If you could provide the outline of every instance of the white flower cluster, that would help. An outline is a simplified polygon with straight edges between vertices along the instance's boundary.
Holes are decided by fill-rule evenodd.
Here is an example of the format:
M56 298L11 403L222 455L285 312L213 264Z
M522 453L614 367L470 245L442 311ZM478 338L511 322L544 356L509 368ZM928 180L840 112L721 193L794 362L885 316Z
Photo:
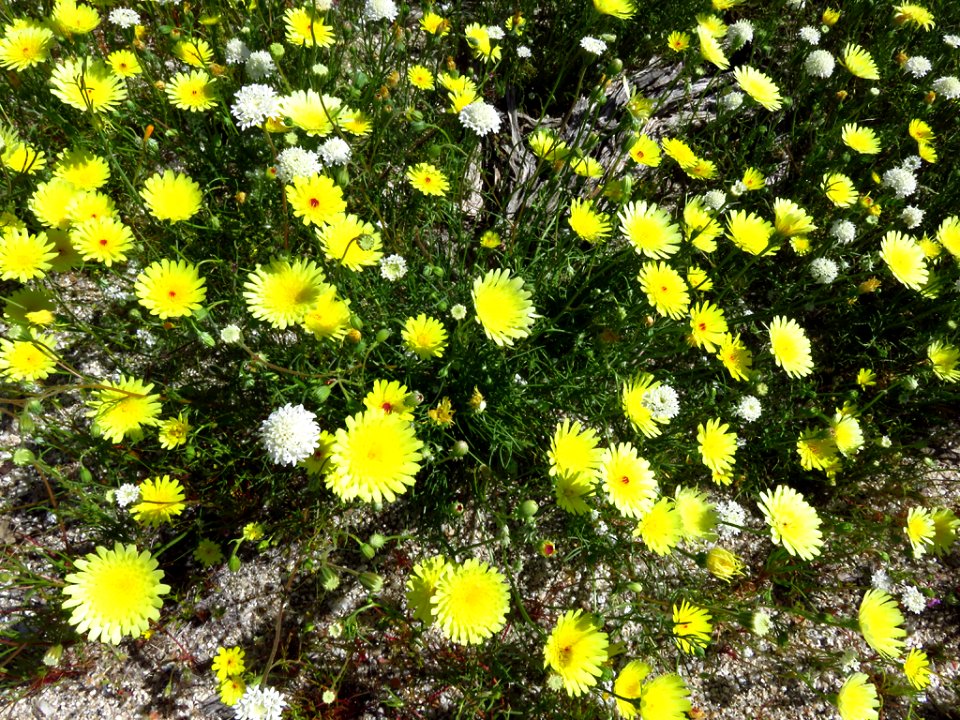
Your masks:
M804 66L807 73L813 77L825 79L830 77L833 73L835 66L835 61L832 55L826 50L814 50L806 58Z
M948 99L952 100L960 98L960 79L955 76L943 76L934 81L933 86L933 90L938 94Z
M915 193L917 188L917 180L915 175L910 170L902 166L888 170L883 174L882 181L883 186L889 188L896 194L898 198L905 198Z
M810 26L805 26L798 31L798 35L801 40L812 46L816 46L819 44L821 37L821 32Z
M503 39L505 35L505 31L500 26L492 25L485 28L489 39L492 40L498 41Z
M316 152L297 146L283 149L277 156L277 176L283 183L290 183L294 177L307 177L320 172L322 168L319 156Z
M584 36L580 41L580 47L587 52L598 56L607 50L607 45L603 40L590 36Z
M346 141L339 137L332 137L319 146L318 150L324 164L328 166L344 165L351 160L351 150L349 145Z
M482 101L476 101L462 108L459 114L460 121L466 127L482 137L491 132L498 132L500 128L501 118L496 108Z
M731 500L722 500L716 504L717 515L720 522L717 526L717 532L721 537L730 538L738 535L742 532L740 528L746 525L746 511L738 502Z
M727 200L726 193L721 190L711 190L703 195L704 202L712 209L718 211L725 206Z
M311 456L318 445L321 431L315 420L316 415L300 405L288 404L272 412L268 418L261 424L261 435L266 449L274 464L293 465Z
M394 282L402 278L407 273L407 264L405 260L402 256L395 254L383 257L380 261L380 272L382 277L391 282Z
M124 29L132 27L140 23L140 18L137 12L128 8L115 8L110 13L108 17L110 22Z
M280 720L284 709L288 705L285 697L274 688L258 686L248 686L244 693L234 707L235 716L236 720Z
M900 217L902 221L907 229L914 229L920 226L924 217L924 210L915 206L909 205L902 210Z
M810 262L809 269L811 275L816 282L823 284L830 284L837 278L839 270L836 262L827 258L815 258Z
M140 499L140 492L139 487L135 484L127 483L120 486L115 492L114 497L117 506L123 508L128 506L136 502Z
M734 111L742 106L744 99L744 95L738 91L731 90L720 98L720 104L726 111Z
M272 56L268 51L261 50L251 53L246 60L245 70L248 78L256 82L276 73L277 69Z
M374 22L385 19L391 22L396 19L399 10L393 0L367 0L364 10L364 18L369 21Z
M756 421L761 416L762 410L762 406L758 398L752 395L746 395L740 401L735 409L735 414L747 423Z
M919 614L927 607L927 600L917 587L910 585L905 587L901 593L901 600L904 608L915 614Z
M254 84L241 87L234 96L234 103L231 107L231 112L242 130L262 126L269 118L279 114L279 98L275 90L269 86L261 84Z
M450 312L451 317L458 322L466 318L467 312L467 308L462 304L458 303L451 307Z
M960 36L951 34L947 34L943 36L943 42L952 48L960 48Z
M660 420L671 420L679 413L680 409L678 394L673 387L663 384L655 388L651 389L644 393L641 405L649 409L654 418Z
M225 48L225 60L228 65L238 65L246 62L250 55L250 51L242 39L238 38L233 38L226 43Z
M516 48L517 57L523 59L530 58L532 54L530 48L525 45L521 45Z
M830 229L830 234L841 244L846 245L852 243L856 236L856 226L851 222L847 220L837 220L832 225Z
M736 50L753 41L754 35L754 27L752 23L746 19L742 19L729 26L726 39L732 49Z
M931 63L926 57L920 56L909 57L903 66L904 71L916 78L921 78L925 76L931 71L932 67Z

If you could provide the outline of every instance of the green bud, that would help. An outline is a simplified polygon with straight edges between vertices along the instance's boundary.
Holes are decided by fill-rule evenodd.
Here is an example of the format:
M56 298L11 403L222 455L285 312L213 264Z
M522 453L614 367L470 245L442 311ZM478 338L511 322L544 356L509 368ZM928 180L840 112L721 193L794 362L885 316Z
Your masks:
M533 499L528 499L521 504L519 508L520 517L531 518L538 512L538 505Z
M340 582L339 577L335 571L328 567L324 567L321 571L321 584L324 590L328 591L333 591L339 586Z
M63 652L63 645L57 644L49 648L44 655L42 661L45 666L52 667L59 665Z
M85 467L81 465L79 468L78 473L80 480L85 483L91 483L93 480L93 476L90 470Z
M23 466L30 465L36 461L36 456L32 451L26 448L18 448L13 454L12 460L16 466Z
M451 455L455 457L464 457L469 451L469 447L466 442L461 440L456 442L451 449Z
M364 572L359 575L359 580L362 586L372 593L379 593L382 589L384 580L379 574L371 572Z
M31 434L36 427L36 424L29 412L22 412L18 420L20 433Z
M390 330L386 329L382 329L377 332L375 336L376 342L381 343L385 342L389 338L391 334Z
M203 344L208 347L214 347L216 343L214 339L211 334L205 331L198 332L198 337Z
M623 64L622 60L618 58L614 58L608 63L607 68L607 74L611 75L615 75L619 73L623 70Z
M231 572L236 572L240 569L241 565L240 559L234 554L229 559L227 565Z
M363 555L368 559L372 559L376 553L376 549L368 543L362 543L360 548Z
M369 545L376 549L381 549L384 545L386 541L386 537L379 533L373 533L368 540Z
M285 55L285 49L283 45L279 43L274 43L269 46L269 51L271 55L275 60L279 60L281 58Z

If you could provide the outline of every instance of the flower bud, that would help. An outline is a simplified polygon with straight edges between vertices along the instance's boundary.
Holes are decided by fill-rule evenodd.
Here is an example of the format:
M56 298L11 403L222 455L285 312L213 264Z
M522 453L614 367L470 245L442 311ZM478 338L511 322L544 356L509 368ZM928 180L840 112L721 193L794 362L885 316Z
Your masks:
M362 586L370 592L375 594L381 591L384 583L383 579L379 574L371 572L364 572L359 575L359 580Z

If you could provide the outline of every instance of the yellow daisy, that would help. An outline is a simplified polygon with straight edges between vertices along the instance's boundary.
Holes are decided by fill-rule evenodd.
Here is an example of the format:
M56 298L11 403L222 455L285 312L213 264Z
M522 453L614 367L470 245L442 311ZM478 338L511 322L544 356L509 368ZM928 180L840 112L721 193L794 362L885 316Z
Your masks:
M449 188L449 183L443 172L431 164L423 162L408 168L406 174L407 178L413 187L424 195L444 197Z
M375 230L373 225L351 214L339 213L327 218L326 224L316 229L316 235L323 249L325 258L341 265L355 272L360 272L365 267L376 265L382 257L382 242L380 233Z
M712 631L711 616L705 609L690 604L687 600L683 600L680 605L673 604L673 633L677 647L683 652L689 654L701 654L709 643Z
M716 351L718 345L722 343L725 335L728 331L728 327L723 310L707 300L694 306L690 313L690 324L691 330L690 341L694 346L702 348L706 351L712 353Z
M518 277L511 278L510 270L489 270L484 276L474 279L472 294L477 322L481 324L487 337L498 345L513 345L515 340L527 337L537 316L530 298L531 294L524 286L524 281Z
M341 340L349 330L351 321L350 300L339 298L337 289L333 284L321 283L317 287L317 292L315 300L303 317L302 322L303 327L319 339Z
M417 318L411 317L406 320L402 333L402 339L407 350L414 353L421 359L426 359L442 356L447 346L447 332L440 321L421 313Z
M162 174L156 173L145 181L144 186L140 193L144 200L151 215L158 220L174 223L189 219L200 210L202 203L202 193L199 185L188 176L166 169Z
M162 523L170 522L186 508L185 497L183 486L178 479L171 479L168 474L139 483L140 502L132 507L130 511L136 521L152 527L159 527Z
M506 623L506 615L509 609L510 588L505 576L495 568L471 557L460 566L453 566L438 579L432 598L433 610L437 627L444 636L458 644L464 645L479 644L501 630Z
M643 264L637 277L641 287L647 297L648 301L660 315L679 320L687 314L689 308L690 300L686 282L680 274L666 263L649 261Z
M813 363L811 353L810 343L804 331L796 321L778 315L772 321L769 327L769 337L771 345L771 352L774 356L776 364L782 368L790 377L803 377L809 375L813 370Z
M129 228L114 217L105 217L80 223L70 230L69 237L72 245L84 260L100 262L109 267L115 262L123 262L127 260L126 252L133 247L134 237Z
M666 258L678 251L682 235L679 225L673 222L669 213L659 208L656 204L643 202L630 202L617 214L621 222L620 229L622 233L638 253L654 259Z
M896 231L888 231L885 235L881 244L880 258L885 262L896 279L908 288L920 291L927 282L929 277L924 253L922 248L916 240L910 236Z
M734 76L741 89L766 109L772 111L778 110L783 106L779 88L770 77L750 66L740 66L734 70Z
M44 379L56 370L57 358L51 349L56 344L53 338L42 334L38 334L28 339L22 340L11 340L4 338L0 338L0 376L16 382L23 381L33 382Z
M214 93L213 79L204 71L198 70L188 73L179 73L166 83L165 91L171 103L177 108L193 112L200 112L213 107L218 103Z
M594 209L592 200L582 200L574 198L571 202L568 224L578 237L588 242L596 244L606 239L611 232L610 217L605 213Z
M865 154L869 155L878 154L882 149L878 138L872 129L860 126L855 123L848 123L843 126L841 133L841 138L844 144L860 154Z
M664 496L659 499L648 512L641 517L637 526L632 533L634 537L639 537L650 550L656 554L662 556L670 554L683 538L683 531L681 519L676 509L675 501L671 498Z
M16 280L23 282L36 278L43 278L52 267L51 260L57 257L55 246L48 238L47 233L32 234L25 230L7 227L0 236L0 280Z
M172 262L166 258L148 265L138 276L135 285L135 290L139 303L161 319L191 315L201 307L206 296L205 281L200 275L196 266L181 260Z
M597 684L598 679L602 673L601 666L606 663L608 656L607 650L609 643L608 635L595 625L591 618L578 609L565 612L558 620L548 638L544 648L544 667L550 669L558 675L567 694L576 697L581 695Z
M639 519L651 509L659 492L659 486L648 461L638 455L636 450L629 442L609 447L602 456L597 478L600 485L606 493L608 498L624 517Z
M279 329L302 322L318 301L322 291L331 286L324 286L324 274L312 260L297 259L292 262L288 260L276 260L266 267L257 266L254 272L250 273L244 285L245 290L243 294L249 310L254 317L264 321Z
M326 24L321 16L313 12L310 8L300 7L296 8L288 8L284 13L284 23L286 30L286 41L292 45L304 47L327 47L333 44L335 40L332 27Z
M50 82L53 94L64 103L81 111L89 110L94 113L115 110L120 103L127 98L127 90L122 80L100 61L88 59L67 59L60 62L51 75Z
M329 176L317 174L306 176L298 176L294 178L292 184L287 186L285 190L286 197L296 217L302 218L304 225L322 225L329 222L336 216L345 212L346 208L342 190Z
M856 44L848 43L843 50L842 63L851 74L857 77L870 80L879 80L879 72L877 66L870 53L862 47Z
M160 396L151 392L155 386L132 377L122 375L117 383L105 382L103 387L95 392L93 398L87 403L90 408L86 415L92 418L94 430L112 443L122 443L125 436L137 436L142 426L154 426L159 424L158 417L162 410Z
M773 492L765 491L760 494L761 501L757 504L771 530L771 537L774 543L781 544L789 554L808 560L820 554L823 543L822 534L820 530L821 521L813 507L808 504L800 493L785 485L778 485Z
M904 618L895 601L888 593L880 589L870 589L865 594L860 605L858 615L859 627L867 644L885 658L899 658L903 652L904 642L901 638L906 637L906 632L903 628Z

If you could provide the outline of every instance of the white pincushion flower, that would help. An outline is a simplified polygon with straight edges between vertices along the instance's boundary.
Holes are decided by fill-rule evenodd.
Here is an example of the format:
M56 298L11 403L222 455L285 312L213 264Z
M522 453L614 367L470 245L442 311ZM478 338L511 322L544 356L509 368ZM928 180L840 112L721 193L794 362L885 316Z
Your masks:
M276 66L272 57L268 51L261 50L251 53L247 59L245 69L248 78L254 81L258 81L263 79L276 73Z
M266 449L274 464L293 465L311 456L318 445L321 431L315 420L316 415L300 405L288 404L272 412L268 418L261 424L261 435Z
M886 171L883 175L882 184L893 191L899 198L904 198L913 194L917 188L917 180L914 174L909 170L903 167L897 167Z
M467 313L467 308L462 304L457 303L450 310L450 314L453 319L458 321L462 321L466 317Z
M128 506L138 501L140 497L140 488L135 484L127 483L120 486L115 492L114 497L117 506L123 508Z
M233 38L226 43L225 50L225 57L227 65L238 65L246 62L250 56L250 51L242 39L238 38Z
M746 511L740 504L732 500L722 500L716 504L717 517L720 521L716 529L720 536L728 538L736 536L741 533L741 527L746 525Z
M678 394L670 385L662 384L645 392L642 399L641 404L651 412L655 419L660 420L671 420L679 413L680 409Z
M481 101L476 101L463 108L460 112L459 117L462 124L476 133L480 136L484 136L491 132L497 132L500 128L501 120L498 111L493 106Z
M590 36L585 36L580 41L580 47L587 52L598 56L607 50L607 45L603 40Z
M810 26L805 26L798 31L798 35L801 40L812 46L816 46L819 44L821 37L821 32Z
M319 146L319 153L325 165L332 166L343 165L350 161L351 157L351 150L349 145L346 141L339 137L332 137Z
M952 48L960 48L960 36L956 35L948 34L943 36L943 42Z
M242 342L243 336L240 327L235 324L230 324L221 328L220 335L221 341L227 344L236 344Z
M839 243L844 245L852 243L856 236L856 227L852 222L845 220L838 220L831 225L830 233Z
M752 41L754 37L754 27L752 23L746 19L742 19L729 26L726 38L732 48L736 50L741 48Z
M892 583L886 571L882 569L878 569L871 575L871 586L876 589L884 590L889 592L892 588Z
M922 223L925 211L915 206L906 206L902 211L900 217L902 221L907 229L915 229Z
M728 111L734 111L742 106L744 99L744 95L738 91L732 90L721 97L720 102L721 107Z
M530 58L532 54L530 48L524 45L521 45L516 48L517 57L523 59Z
M814 77L823 79L828 78L832 75L835 67L835 61L832 55L826 50L815 50L808 55L804 64L805 69L808 74Z
M124 29L132 27L140 23L140 18L137 12L128 8L115 8L110 13L108 17L110 22Z
M393 0L367 0L364 10L364 18L369 21L374 22L385 19L391 22L396 19L399 10Z
M382 277L391 282L394 282L402 278L407 273L407 264L404 258L396 253L382 258L380 261L380 272Z
M244 693L234 707L235 716L236 720L280 720L287 703L283 695L274 688L252 685L247 687Z
M758 398L752 395L747 395L742 398L734 410L735 414L748 423L756 421L761 416L762 410L762 406Z
M931 63L926 57L920 56L909 57L903 66L904 71L916 78L920 78L926 76L932 69Z
M916 586L906 586L901 593L901 601L905 609L915 614L920 614L926 607L927 602L925 597Z
M960 80L955 76L943 76L934 81L933 86L934 91L948 99L955 99L960 98Z
M505 35L504 29L499 26L493 25L486 27L487 36L491 40L499 41L503 39Z
M322 167L318 153L297 146L282 150L277 157L277 176L283 183L290 183L294 177L307 177L321 172Z
M827 258L814 258L809 265L809 270L811 275L816 282L823 284L830 284L835 280L838 274L839 270L836 262Z
M277 115L279 111L279 98L275 90L269 86L261 84L244 85L235 95L231 111L241 129L246 129L262 126L269 118Z
M725 206L727 200L726 193L721 190L711 190L704 194L704 201L712 210L719 210Z

